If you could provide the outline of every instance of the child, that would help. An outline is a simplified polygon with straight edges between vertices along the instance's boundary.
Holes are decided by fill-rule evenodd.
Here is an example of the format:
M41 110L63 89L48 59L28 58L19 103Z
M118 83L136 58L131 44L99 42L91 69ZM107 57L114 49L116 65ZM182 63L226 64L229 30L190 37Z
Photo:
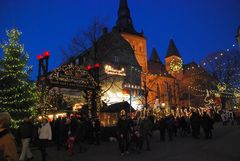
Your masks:
M75 137L74 136L70 134L67 140L68 153L70 157L71 155L72 157L74 148Z
M140 134L139 128L138 124L134 129L133 136L133 141L135 144L135 148L137 153L140 153L140 150L142 146L142 138Z

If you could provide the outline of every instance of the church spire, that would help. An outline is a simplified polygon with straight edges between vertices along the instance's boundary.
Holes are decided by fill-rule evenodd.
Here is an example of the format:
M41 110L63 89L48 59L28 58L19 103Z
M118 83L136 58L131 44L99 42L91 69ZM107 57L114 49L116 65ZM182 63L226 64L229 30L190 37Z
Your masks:
M161 61L156 50L156 48L153 48L152 53L150 58L150 62L162 63L161 64L163 63Z
M176 47L175 43L174 43L173 39L170 39L168 50L166 55L166 59L167 57L176 56L181 57L181 56L177 48Z
M118 30L120 32L125 32L133 34L142 35L141 33L136 32L136 31L133 25L132 20L130 13L130 11L128 5L127 0L120 0L120 2L118 12L118 18L116 24L116 26L115 26Z

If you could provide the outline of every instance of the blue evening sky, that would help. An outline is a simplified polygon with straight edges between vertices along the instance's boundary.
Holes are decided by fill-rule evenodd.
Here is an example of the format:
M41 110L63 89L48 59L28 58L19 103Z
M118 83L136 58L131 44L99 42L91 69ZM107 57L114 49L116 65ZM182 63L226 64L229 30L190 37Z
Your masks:
M177 47L182 55L185 64L193 60L199 62L207 55L213 52L224 49L231 48L234 43L236 43L235 37L237 32L237 28L240 24L240 0L128 0L129 6L135 27L139 32L143 29L147 39L148 55L150 55L153 47L156 47L161 59L164 59L170 38L174 39ZM116 22L119 0L0 0L0 43L5 37L5 30L16 26L23 33L21 41L24 45L26 50L30 56L29 64L33 65L33 72L30 77L36 80L38 63L36 57L37 55L45 50L51 51L50 65L50 69L57 67L62 61L62 56L60 48L66 48L75 34L81 29L85 29L92 21L96 17L103 18L111 29ZM2 51L0 51L0 55L2 58Z

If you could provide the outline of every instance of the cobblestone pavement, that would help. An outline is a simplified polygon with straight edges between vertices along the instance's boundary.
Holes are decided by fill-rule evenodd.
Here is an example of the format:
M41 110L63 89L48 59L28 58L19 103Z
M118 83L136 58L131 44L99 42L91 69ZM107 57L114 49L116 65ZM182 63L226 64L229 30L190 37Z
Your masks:
M76 149L73 157L68 157L66 150L57 151L55 147L48 148L48 152L47 161L240 161L240 126L235 125L231 126L232 125L222 126L221 124L217 124L215 127L212 140L204 140L203 138L197 139L193 139L191 136L183 138L179 137L175 138L171 141L159 142L159 133L156 131L151 141L151 151L142 151L140 155L130 151L129 155L120 156L117 143L115 142L103 142L100 146L88 145L88 152L83 154L78 154ZM34 161L41 161L40 157L40 153L38 150L34 150Z

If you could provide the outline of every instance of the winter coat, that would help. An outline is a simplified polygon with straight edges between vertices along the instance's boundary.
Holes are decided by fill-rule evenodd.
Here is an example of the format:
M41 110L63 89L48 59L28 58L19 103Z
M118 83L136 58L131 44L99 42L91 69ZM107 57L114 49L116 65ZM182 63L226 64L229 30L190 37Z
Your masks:
M38 129L39 139L43 139L52 140L52 132L51 127L49 123L45 123L47 124L43 125Z
M165 119L163 118L161 118L158 123L159 130L165 130L166 126Z
M78 123L76 135L76 140L78 141L82 141L82 142L87 139L87 134L88 126L86 122L84 121L82 121Z
M126 119L127 120L119 119L117 126L118 134L120 135L121 134L125 135L125 136L129 134L130 126L129 121Z
M153 126L152 122L148 119L144 119L141 124L140 129L142 136L151 135Z
M33 134L33 124L30 122L24 122L19 128L20 137L23 139L26 138L32 138Z
M18 157L17 150L14 138L8 131L9 130L5 130L1 132L0 133L0 160L3 161L18 161Z

